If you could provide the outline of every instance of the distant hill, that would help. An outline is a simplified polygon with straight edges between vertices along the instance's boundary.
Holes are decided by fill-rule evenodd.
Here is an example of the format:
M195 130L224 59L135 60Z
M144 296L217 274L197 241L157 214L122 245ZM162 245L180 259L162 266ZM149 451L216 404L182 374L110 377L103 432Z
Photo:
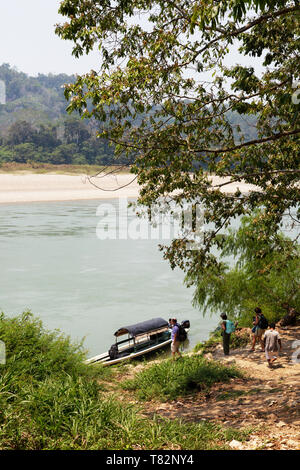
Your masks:
M114 149L102 140L96 139L97 122L91 120L82 121L79 116L75 114L69 115L66 111L68 103L63 94L63 85L74 81L76 77L64 74L52 75L46 75L40 74L36 77L31 77L24 73L11 68L9 64L1 64L0 69L0 80L4 80L6 91L6 103L0 106L0 162L16 162L20 163L33 162L60 164L110 164L114 162Z
M35 162L58 164L77 164L103 165L115 163L114 156L114 150L106 141L96 139L97 122L93 120L81 120L77 114L68 115L66 108L68 104L63 94L63 85L75 81L75 75L60 74L56 75L51 74L47 75L40 74L36 77L31 77L13 68L8 64L1 64L0 69L0 79L5 83L6 91L6 103L0 106L0 162L16 162L20 163ZM228 120L233 126L235 138L239 141L239 129L247 141L256 137L255 117L245 118L237 113L228 112ZM129 159L118 160L120 164L129 163ZM136 122L140 121L138 116Z
M0 131L2 135L12 123L18 120L24 120L34 125L56 121L67 115L66 111L67 103L64 96L62 86L66 83L70 83L75 80L75 76L70 76L65 74L53 75L52 74L46 75L40 74L36 77L31 77L22 72L17 71L8 64L2 64L0 67L0 80L5 81L6 91L6 106L0 105Z

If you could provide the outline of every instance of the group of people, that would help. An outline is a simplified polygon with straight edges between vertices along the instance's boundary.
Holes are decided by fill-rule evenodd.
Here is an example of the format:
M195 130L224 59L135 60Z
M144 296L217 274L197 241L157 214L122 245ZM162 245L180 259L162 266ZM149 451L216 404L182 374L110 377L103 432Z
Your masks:
M251 351L255 351L256 342L260 343L262 351L265 352L266 358L270 367L277 359L282 346L281 339L274 322L268 324L267 320L264 316L260 307L255 307L255 316L253 317L252 340L252 344ZM223 312L221 315L222 320L221 325L223 340L223 347L224 355L229 355L230 343L230 337L232 332L235 331L237 324L227 319L227 315Z
M268 324L267 320L264 316L260 307L255 307L255 316L253 317L252 338L252 344L251 351L255 351L255 346L257 342L259 343L263 352L265 352L266 358L270 367L276 360L282 347L281 339L274 322ZM222 320L220 325L223 339L223 347L224 355L229 355L231 333L235 332L238 322L235 323L228 319L226 314L222 312L221 316ZM171 335L171 351L174 360L177 353L180 358L181 354L179 349L181 344L180 337L180 326L175 318L169 319L169 325L172 330Z

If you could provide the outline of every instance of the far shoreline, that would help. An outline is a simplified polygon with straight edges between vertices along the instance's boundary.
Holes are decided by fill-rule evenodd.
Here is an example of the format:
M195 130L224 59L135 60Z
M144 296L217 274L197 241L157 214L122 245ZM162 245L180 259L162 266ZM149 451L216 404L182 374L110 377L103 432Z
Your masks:
M39 167L30 167L26 165L14 165L10 168L0 167L0 204L20 204L40 202L84 201L89 200L129 199L138 199L140 187L134 174L128 172L129 168L119 167L82 167L50 165ZM243 194L258 188L244 183L229 183L220 188L223 192L234 193L238 187ZM216 185L227 183L229 179L216 176L209 176ZM99 188L92 185L89 178L96 184ZM109 174L104 174L105 170Z

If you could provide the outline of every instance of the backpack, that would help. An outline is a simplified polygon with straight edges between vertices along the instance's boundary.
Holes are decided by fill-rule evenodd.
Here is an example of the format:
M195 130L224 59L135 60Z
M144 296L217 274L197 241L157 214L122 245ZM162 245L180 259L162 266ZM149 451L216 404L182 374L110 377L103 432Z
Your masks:
M268 327L268 320L265 318L263 314L261 314L260 317L258 324L258 327L261 329L267 329Z
M187 333L183 326L181 325L177 325L178 327L178 338L180 342L181 342L185 341L187 337Z
M234 323L230 320L226 320L226 333L229 334L234 332L236 328L235 327Z
M117 359L118 357L118 346L115 344L113 344L109 350L108 353L111 360Z

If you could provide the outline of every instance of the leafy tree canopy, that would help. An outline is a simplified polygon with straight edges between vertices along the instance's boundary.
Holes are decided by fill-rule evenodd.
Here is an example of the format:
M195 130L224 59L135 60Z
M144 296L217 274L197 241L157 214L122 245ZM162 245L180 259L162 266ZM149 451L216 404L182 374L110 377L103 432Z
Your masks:
M200 306L204 312L208 309L215 310L222 310L233 314L247 326L251 325L251 318L254 313L254 308L260 306L267 315L268 319L277 321L282 315L285 309L300 307L300 265L299 261L300 255L300 246L295 246L290 237L285 237L282 232L278 237L275 233L267 239L263 236L264 228L259 221L259 212L249 217L243 217L241 225L238 229L231 229L220 253L222 268L218 270L210 269L205 272L187 276L186 283L196 285L193 302L195 306Z
M164 253L174 268L177 264L194 276L213 266L223 269L212 249L214 245L221 249L226 238L217 236L230 222L233 217L248 214L259 207L264 208L259 217L263 239L277 233L287 212L293 213L298 223L299 217L299 102L297 84L300 80L299 41L299 21L300 5L298 0L176 0L62 0L59 12L67 18L64 24L57 25L56 32L61 38L74 41L73 54L78 57L97 47L101 55L98 71L93 70L82 76L77 76L76 82L65 86L65 97L71 100L69 111L77 110L86 118L94 117L102 122L102 136L115 143L117 154L135 152L136 157L133 169L142 188L138 202L149 207L161 201L180 206L184 203L201 199L205 221L212 228L205 233L202 249L190 250L186 239L174 240ZM234 126L228 117L229 111L238 113L246 120L255 117L257 136L248 139L240 128ZM262 62L261 71L257 72L254 67L233 62L232 49L238 50L242 57ZM233 194L225 191L228 183L244 181L256 187L244 195L237 189ZM225 183L213 183L210 174L228 178Z

